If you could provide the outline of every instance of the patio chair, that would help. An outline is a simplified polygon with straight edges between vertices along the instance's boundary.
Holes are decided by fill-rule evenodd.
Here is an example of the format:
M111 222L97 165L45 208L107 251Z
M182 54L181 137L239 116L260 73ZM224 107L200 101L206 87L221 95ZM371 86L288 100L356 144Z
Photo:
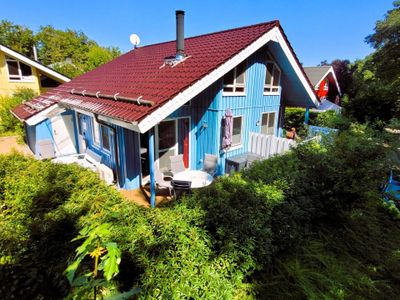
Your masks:
M47 159L54 158L55 156L55 151L54 146L52 140L48 139L49 140L42 140L37 142L38 151L38 155L40 159Z
M183 156L184 155L180 154L175 156L170 156L170 167L171 171L174 175L180 172L186 171L185 170L185 168L183 160Z
M163 174L157 166L155 166L154 169L155 177L155 181L158 189L168 189L170 197L171 195L172 197L172 188L173 188L171 184L172 177L171 177L167 175ZM164 179L168 178L171 180L166 180Z
M206 172L212 176L214 177L216 173L217 169L218 158L216 155L208 154L206 152L205 157L205 159L204 159L202 171Z
M191 181L172 180L171 183L173 190L175 200L176 199L178 199L185 194L190 194L191 192Z

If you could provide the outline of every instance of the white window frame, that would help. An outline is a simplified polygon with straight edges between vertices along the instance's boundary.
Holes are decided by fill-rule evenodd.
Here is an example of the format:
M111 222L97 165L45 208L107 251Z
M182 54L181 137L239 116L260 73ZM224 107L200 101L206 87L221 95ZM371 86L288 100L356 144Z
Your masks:
M92 121L92 129L93 139L93 143L95 146L100 147L100 126L99 124L93 116Z
M228 151L231 151L239 149L243 147L243 143L244 125L244 119L245 121L244 115L237 115L232 117L232 122L233 122L235 118L241 118L241 121L240 142L236 144L232 144ZM232 130L232 140L233 138L233 129ZM232 128L233 128L233 124L232 123Z
M228 85L223 84L223 92L223 96L246 96L246 82L247 64L247 60L237 65L233 70L233 84L226 84ZM245 70L243 74L244 76L244 81L243 85L241 82L240 84L236 83L237 75L237 67L241 65L242 64L246 65L245 66ZM234 90L232 91L225 91L224 89L226 88L231 88ZM244 90L239 92L235 90L238 88L244 88L242 89ZM231 72L230 70L227 74Z
M26 64L25 65L29 66L31 69L31 73L33 73L29 76L24 76L22 75L21 64L20 66L21 62L20 61L6 56L6 63L8 78L9 82L33 82L34 80L33 71L32 67ZM7 62L16 62L18 66L18 71L19 75L11 75L9 71L9 68ZM10 78L13 77L15 78Z
M276 136L276 130L275 126L277 119L276 120L277 114L274 110L273 112L264 112L261 114L260 127L260 133L264 134L266 133L262 133L262 126L263 128L262 122L263 116L267 114L268 115L267 124L269 123L269 119L271 114L274 114L274 118L273 131L272 135Z
M267 84L265 84L265 78L264 81L264 95L280 95L281 91L281 82L282 72L280 68L275 61L271 60L266 60L265 67L265 77L267 73L267 64L272 64L273 66L273 68L271 76L271 82L270 86L267 86ZM273 85L274 79L274 70L276 67L279 71L280 77L279 75L278 85L276 86ZM272 89L277 88L277 91L266 91L267 87L268 88Z

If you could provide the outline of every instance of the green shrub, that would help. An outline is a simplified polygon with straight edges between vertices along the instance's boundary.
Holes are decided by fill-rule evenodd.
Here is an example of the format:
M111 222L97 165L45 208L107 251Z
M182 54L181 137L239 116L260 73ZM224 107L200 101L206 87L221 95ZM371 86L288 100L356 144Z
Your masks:
M4 135L15 134L22 136L24 132L23 128L23 124L14 116L9 111L14 108L20 104L24 101L33 98L35 95L34 91L30 89L20 89L11 96L9 97L0 97L0 135Z
M98 298L115 295L127 297L140 288L139 299L235 299L276 298L280 299L325 298L379 298L386 293L392 299L399 293L400 264L398 250L400 246L398 218L383 203L377 188L386 175L386 152L388 140L384 143L376 133L364 126L354 124L323 144L311 143L301 145L284 155L255 163L240 174L216 179L212 185L178 201L174 201L161 208L153 209L142 208L122 199L118 191L100 182L96 174L74 165L55 165L49 162L38 161L18 155L0 156L0 281L0 298L92 298L95 285ZM115 244L120 251L114 251L113 260L121 260L117 268L104 269L104 278L93 278L93 259L88 255L76 256L76 249L84 250L84 254ZM73 269L76 275L71 287L63 271L77 259L79 263ZM80 233L86 241L70 241ZM85 244L94 231L99 238ZM106 226L106 234L96 232ZM105 262L107 253L99 259ZM82 280L81 274L89 274Z

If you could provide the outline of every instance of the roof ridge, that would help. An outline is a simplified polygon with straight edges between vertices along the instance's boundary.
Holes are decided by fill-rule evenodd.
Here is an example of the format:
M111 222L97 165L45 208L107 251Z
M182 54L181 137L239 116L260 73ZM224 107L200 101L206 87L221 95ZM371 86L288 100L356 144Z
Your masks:
M224 30L207 33L194 36L186 37L185 40L188 40L202 37L210 35L224 33L232 31L246 29L254 27L256 27L269 24L274 24L274 26L278 26L280 25L280 21L276 19L275 20L264 22L259 23L255 24L232 28ZM169 43L175 42L177 40L172 40L146 45L141 47L136 48L138 49L142 49L148 47L156 46ZM133 51L136 49L133 49L127 52L128 53Z

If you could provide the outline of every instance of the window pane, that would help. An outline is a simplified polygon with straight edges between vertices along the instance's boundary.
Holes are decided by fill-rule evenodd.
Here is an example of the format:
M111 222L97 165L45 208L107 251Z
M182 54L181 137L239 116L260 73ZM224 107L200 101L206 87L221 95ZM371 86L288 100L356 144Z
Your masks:
M273 64L271 63L267 63L266 66L266 74L265 83L266 85L270 85L272 80L273 66Z
M268 134L268 120L269 114L265 113L267 114L263 114L262 116L261 129L261 133L264 134Z
M15 61L7 61L8 70L10 75L15 75L19 76L18 65L19 64Z
M103 126L100 126L101 128L102 143L102 147L107 150L110 150L110 143L109 134L109 129Z
M170 149L166 151L160 151L159 154L159 167L160 171L164 172L165 171L169 171L170 169L170 157L175 155L175 149Z
M274 135L275 131L274 129L275 119L275 113L266 113L262 115L261 129L261 133L264 134L270 135Z
M99 145L100 141L99 130L99 125L93 117L93 135L94 143L97 145Z
M246 66L246 62L244 62L237 66L236 71L236 83L239 84L244 84L245 82L245 76Z
M275 117L275 113L271 113L269 114L268 127L268 132L267 134L273 135L274 133Z
M234 117L233 120L233 130L232 141L232 145L237 145L241 144L241 137L242 121L242 117Z
M224 86L227 85L233 85L234 81L234 70L231 71L224 76Z
M163 121L165 122L161 122L158 126L159 146L157 147L161 150L164 149L168 149L174 147L176 143L175 121Z
M30 76L32 75L32 71L31 67L22 63L20 63L20 65L22 76Z
M273 86L277 86L275 87L279 86L280 73L279 69L275 66L274 65L273 81Z

